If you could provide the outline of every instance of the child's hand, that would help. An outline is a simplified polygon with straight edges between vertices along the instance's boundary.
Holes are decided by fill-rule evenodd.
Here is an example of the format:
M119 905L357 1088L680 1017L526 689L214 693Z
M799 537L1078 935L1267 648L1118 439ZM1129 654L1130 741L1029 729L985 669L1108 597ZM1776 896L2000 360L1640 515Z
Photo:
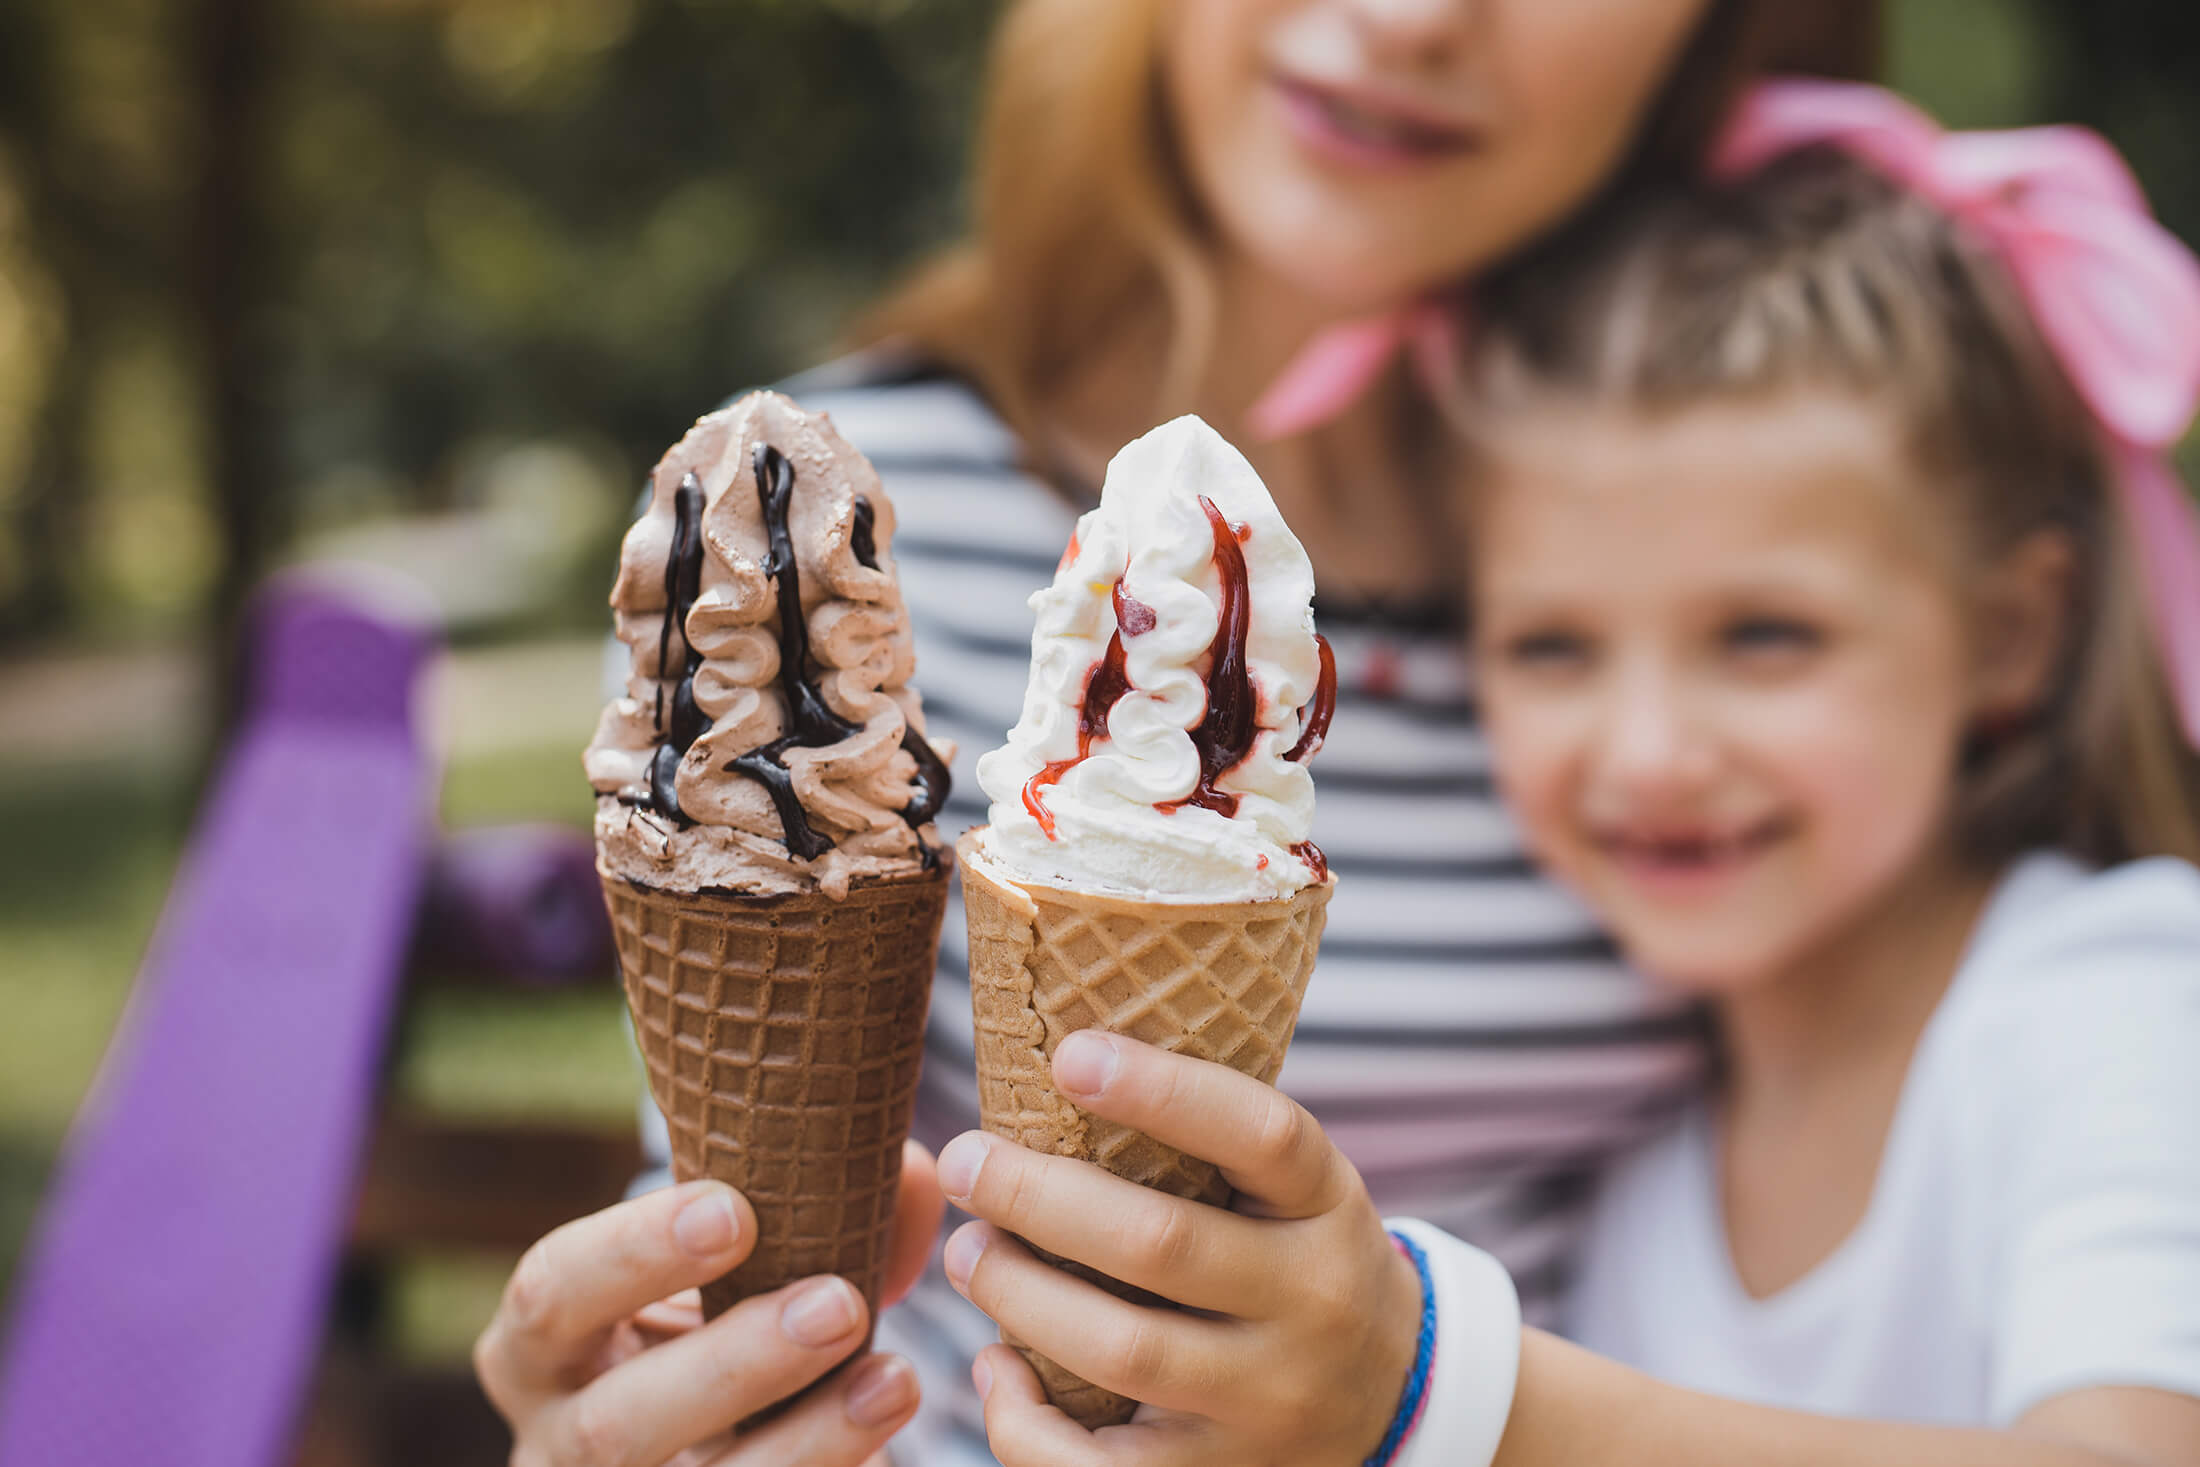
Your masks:
M917 1381L907 1361L876 1355L842 1371L833 1383L752 1433L732 1438L734 1424L807 1386L851 1356L861 1341L866 1318L862 1296L843 1279L815 1277L745 1301L706 1325L695 1287L739 1264L756 1242L757 1222L748 1201L720 1183L694 1182L641 1196L561 1227L536 1243L515 1271L501 1305L475 1345L474 1362L485 1393L512 1430L515 1462L754 1467L798 1461L822 1467L876 1467L875 1454L917 1408ZM900 1297L922 1271L943 1210L927 1152L912 1142L906 1148L885 1300Z
M993 1448L1007 1467L1245 1463L1357 1466L1381 1443L1412 1364L1421 1305L1419 1275L1389 1239L1358 1175L1304 1109L1270 1087L1228 1069L1092 1030L1066 1037L1054 1057L1055 1082L1084 1108L1221 1166L1239 1195L1229 1211L1171 1197L1114 1177L1089 1163L1039 1155L980 1132L957 1137L939 1158L946 1195L979 1217L949 1239L945 1267L955 1285L1016 1338L1096 1384L1147 1403L1131 1424L1089 1433L1046 1402L1027 1363L1006 1347L989 1347L974 1367ZM1132 1305L1040 1261L1008 1233L1185 1306L1194 1313Z

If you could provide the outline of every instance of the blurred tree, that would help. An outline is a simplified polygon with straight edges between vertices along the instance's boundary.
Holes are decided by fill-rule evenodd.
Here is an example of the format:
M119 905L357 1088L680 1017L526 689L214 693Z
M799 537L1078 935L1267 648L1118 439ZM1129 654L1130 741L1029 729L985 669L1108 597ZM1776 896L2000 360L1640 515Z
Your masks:
M293 530L383 511L446 506L465 495L479 442L545 437L584 444L608 471L601 492L624 502L640 469L693 416L733 388L781 375L820 350L848 311L958 221L960 161L978 54L994 0L155 0L14 0L0 8L0 328L10 295L45 297L53 327L46 350L0 335L0 389L26 406L20 463L0 448L0 641L46 635L64 626L229 609Z
M265 370L253 331L265 283L278 271L262 222L271 205L267 167L270 85L275 61L272 0L193 0L187 34L194 38L194 109L200 122L201 154L183 254L188 317L203 366L200 387L205 425L201 451L205 478L214 487L221 533L212 611L219 624L231 623L284 528L280 468L272 456L275 423Z
M639 464L723 390L780 373L814 351L851 302L954 220L967 57L989 4L635 3L624 0L454 0L393 26L388 4L335 6L342 22L315 27L284 86L286 254L298 268L277 330L298 374L285 380L292 457L321 464L372 452L406 478L433 479L451 442L468 430L604 430Z
M2080 122L2102 131L2131 158L2164 222L2187 239L2200 238L2200 91L2200 7L2174 0L1899 0L1892 6L1891 81L1922 100L1954 127L2012 127L2047 121Z
M2100 129L2126 150L2144 181L2160 217L2188 240L2200 239L2200 7L2187 0L2087 0L2054 7L2052 13L2060 42L2052 82L2043 101L2045 115L2088 123Z
M57 142L61 129L54 71L43 63L57 48L54 32L64 21L58 6L29 5L0 8L0 182L28 259L12 259L9 283L18 299L32 288L25 276L35 273L47 287L62 330L83 333L94 286L89 203L63 179ZM22 401L20 424L28 441L16 462L17 481L0 499L9 551L0 580L0 637L15 638L51 631L65 609L64 571L78 522L70 489L81 481L82 422L88 394L88 351L42 351L27 335L17 335L7 361L7 388Z

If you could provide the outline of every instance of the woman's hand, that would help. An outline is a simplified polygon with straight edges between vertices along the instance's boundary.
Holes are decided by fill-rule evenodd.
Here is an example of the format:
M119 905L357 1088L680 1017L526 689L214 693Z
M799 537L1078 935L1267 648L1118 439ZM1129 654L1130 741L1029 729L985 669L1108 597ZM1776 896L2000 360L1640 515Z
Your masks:
M513 1430L515 1467L772 1467L797 1461L809 1467L857 1467L911 1417L919 1397L913 1368L899 1357L871 1356L796 1408L735 1440L732 1426L817 1380L852 1353L865 1333L866 1311L859 1292L837 1276L808 1279L748 1300L706 1325L695 1288L735 1267L753 1249L758 1227L747 1200L721 1183L693 1182L633 1199L559 1228L533 1245L515 1270L496 1313L475 1344L474 1365L486 1394ZM913 1142L906 1148L886 1298L899 1299L921 1272L943 1210L930 1155Z
M1088 1432L1045 1401L1035 1375L1014 1350L990 1346L973 1367L992 1445L1006 1467L1174 1467L1227 1461L1357 1467L1378 1445L1397 1406L1414 1354L1422 1297L1417 1274L1386 1233L1358 1175L1305 1110L1269 1086L1227 1069L1093 1030L1064 1038L1052 1062L1056 1083L1083 1108L1219 1165L1239 1195L1228 1211L1156 1193L1079 1161L1039 1155L980 1132L957 1137L940 1156L942 1190L979 1218L949 1239L945 1263L951 1281L1011 1334L1093 1383L1147 1403L1131 1424ZM1042 1262L1010 1235L1186 1306L1186 1313L1131 1304Z

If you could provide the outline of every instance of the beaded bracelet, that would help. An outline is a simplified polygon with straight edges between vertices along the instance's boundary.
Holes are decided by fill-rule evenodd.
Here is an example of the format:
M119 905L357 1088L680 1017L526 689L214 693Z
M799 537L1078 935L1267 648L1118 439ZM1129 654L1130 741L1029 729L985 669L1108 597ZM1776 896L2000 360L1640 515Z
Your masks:
M1365 1460L1364 1467L1388 1467L1422 1416L1427 1403L1428 1386L1434 1362L1436 1338L1436 1294L1426 1254L1420 1246L1395 1230L1391 1236L1398 1249L1412 1262L1421 1285L1422 1301L1415 1355L1396 1411L1376 1451Z

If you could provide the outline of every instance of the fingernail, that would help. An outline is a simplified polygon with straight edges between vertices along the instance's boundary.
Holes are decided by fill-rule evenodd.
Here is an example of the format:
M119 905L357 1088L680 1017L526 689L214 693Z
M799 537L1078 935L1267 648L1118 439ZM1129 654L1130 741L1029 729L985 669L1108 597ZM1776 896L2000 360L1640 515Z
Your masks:
M983 1225L965 1225L950 1237L943 1254L943 1267L951 1283L960 1290L966 1290L971 1275L985 1248L986 1236Z
M974 1360L972 1371L972 1378L974 1389L982 1402L988 1397L993 1384L993 1370L985 1356L981 1355Z
M677 1241L684 1250L698 1257L715 1257L728 1251L735 1243L738 1233L738 1219L732 1196L722 1188L713 1187L684 1206L676 1216L673 1230Z
M989 1139L981 1133L972 1132L956 1137L940 1153L937 1165L937 1177L942 1191L949 1199L959 1203L967 1202L973 1194L977 1179L990 1151Z
M887 1425L907 1412L916 1402L918 1386L914 1371L907 1361L895 1356L875 1356L858 1367L850 1382L845 1399L845 1412L850 1422L860 1428L875 1428Z
M1115 1045L1103 1034L1085 1029L1062 1039L1053 1059L1053 1069L1058 1084L1068 1093L1088 1097L1099 1097L1115 1076L1120 1061Z
M793 1342L811 1348L822 1348L843 1339L856 1328L859 1318L859 1302L851 1285L836 1277L813 1281L799 1289L785 1305L782 1312L782 1330Z

